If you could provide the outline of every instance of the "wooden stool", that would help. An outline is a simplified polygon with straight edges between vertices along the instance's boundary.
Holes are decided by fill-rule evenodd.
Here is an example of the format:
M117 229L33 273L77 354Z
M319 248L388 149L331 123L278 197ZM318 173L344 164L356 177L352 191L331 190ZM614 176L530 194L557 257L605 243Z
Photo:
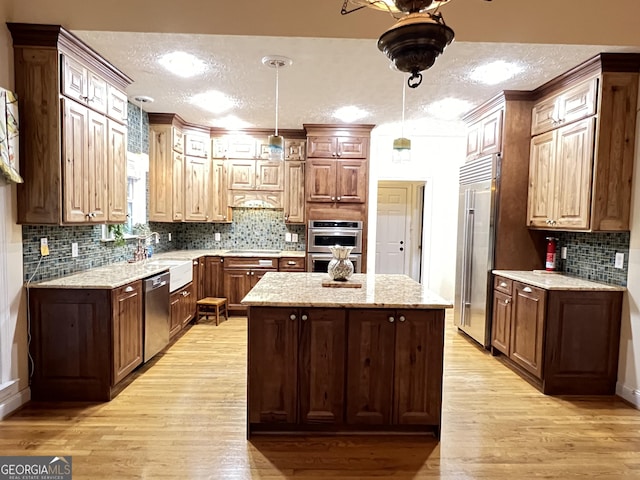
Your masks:
M208 317L215 314L215 321L217 327L219 324L220 313L224 313L225 320L228 320L227 303L227 298L206 297L196 302L197 306L196 324L200 319L202 317Z

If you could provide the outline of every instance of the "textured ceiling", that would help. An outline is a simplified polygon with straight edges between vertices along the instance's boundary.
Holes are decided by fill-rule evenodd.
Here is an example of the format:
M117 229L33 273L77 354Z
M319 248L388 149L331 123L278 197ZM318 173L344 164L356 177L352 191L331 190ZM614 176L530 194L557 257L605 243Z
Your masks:
M397 130L401 114L402 88L406 75L390 69L388 60L377 48L375 39L349 39L188 34L81 31L73 30L76 34L134 80L127 92L129 96L146 95L154 98L155 102L142 106L148 112L175 112L188 122L219 127L221 118L230 113L256 127L271 128L275 126L275 71L262 65L261 60L264 55L283 55L293 59L293 65L280 71L279 127L300 129L303 123L339 123L331 114L336 108L350 104L366 110L370 113L356 122L377 124L380 132ZM415 89L406 89L405 133L426 134L428 129L446 129L448 124L424 109L431 103L445 97L452 97L465 100L476 106L504 89L533 89L601 51L639 51L629 47L453 42L430 70L425 71L422 85ZM518 61L525 69L514 78L498 85L482 85L469 79L469 72L478 65L493 60ZM192 78L181 78L166 71L157 61L162 53L179 50L193 54L206 62L207 72ZM232 111L215 115L190 102L189 97L212 89L223 92L234 99L236 106Z

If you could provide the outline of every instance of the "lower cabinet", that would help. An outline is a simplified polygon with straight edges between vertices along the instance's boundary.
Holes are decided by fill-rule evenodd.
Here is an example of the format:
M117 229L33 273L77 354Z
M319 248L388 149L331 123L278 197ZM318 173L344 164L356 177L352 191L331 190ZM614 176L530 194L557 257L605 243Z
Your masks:
M442 358L444 334L444 310L412 310L270 307L250 307L249 314L248 402L249 433L264 431L428 431L439 433L442 391Z
M225 259L223 272L224 295L227 299L227 306L230 311L243 312L247 312L247 307L241 304L242 300L246 295L267 271L278 271L278 258L240 257L228 257Z
M200 257L192 260L193 266L192 278L193 286L193 293L195 300L199 300L205 297L206 267L206 262L205 257Z
M546 394L614 394L617 376L618 348L620 330L622 291L546 290L498 276L494 280L492 339L492 353L502 354L510 366Z
M31 288L29 295L32 339L30 351L34 360L31 387L32 400L40 401L108 401L120 391L123 379L143 362L143 314L142 281L136 281L115 289L97 289Z
M209 297L224 297L223 276L224 258L217 256L209 256L205 258L204 279L203 283L204 293L200 298Z
M280 257L278 265L278 270L281 272L305 272L305 257Z
M170 294L170 338L174 337L194 318L196 311L196 300L194 292L194 283L192 282Z

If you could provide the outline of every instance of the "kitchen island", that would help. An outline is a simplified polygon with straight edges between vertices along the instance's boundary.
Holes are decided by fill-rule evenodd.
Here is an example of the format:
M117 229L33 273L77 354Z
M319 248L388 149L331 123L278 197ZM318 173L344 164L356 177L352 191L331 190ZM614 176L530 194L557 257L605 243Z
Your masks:
M268 272L241 302L248 307L248 434L284 432L295 433L344 433L348 432L389 433L431 433L439 437L441 418L444 325L445 308L452 308L452 303L440 297L405 275L354 274L350 281L355 288L322 287L323 281L329 280L327 274Z

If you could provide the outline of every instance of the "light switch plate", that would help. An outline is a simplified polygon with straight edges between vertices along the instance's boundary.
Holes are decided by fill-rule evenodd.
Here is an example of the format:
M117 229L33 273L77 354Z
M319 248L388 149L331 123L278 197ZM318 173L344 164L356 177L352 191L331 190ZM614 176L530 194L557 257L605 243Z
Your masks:
M172 240L172 234L170 233L168 233L168 241L171 242Z
M292 242L292 234L290 232L286 232L285 235L285 242Z
M561 247L561 259L567 259L567 247L565 246L566 247Z
M299 237L297 233L293 233L292 236L292 242L297 242L299 241Z
M221 234L219 232L215 232L214 235L214 240L218 242L221 241Z
M620 252L616 252L615 259L614 267L619 269L623 269L624 267L624 258L625 254Z
M72 257L78 257L78 244L77 242L73 242L71 245Z

